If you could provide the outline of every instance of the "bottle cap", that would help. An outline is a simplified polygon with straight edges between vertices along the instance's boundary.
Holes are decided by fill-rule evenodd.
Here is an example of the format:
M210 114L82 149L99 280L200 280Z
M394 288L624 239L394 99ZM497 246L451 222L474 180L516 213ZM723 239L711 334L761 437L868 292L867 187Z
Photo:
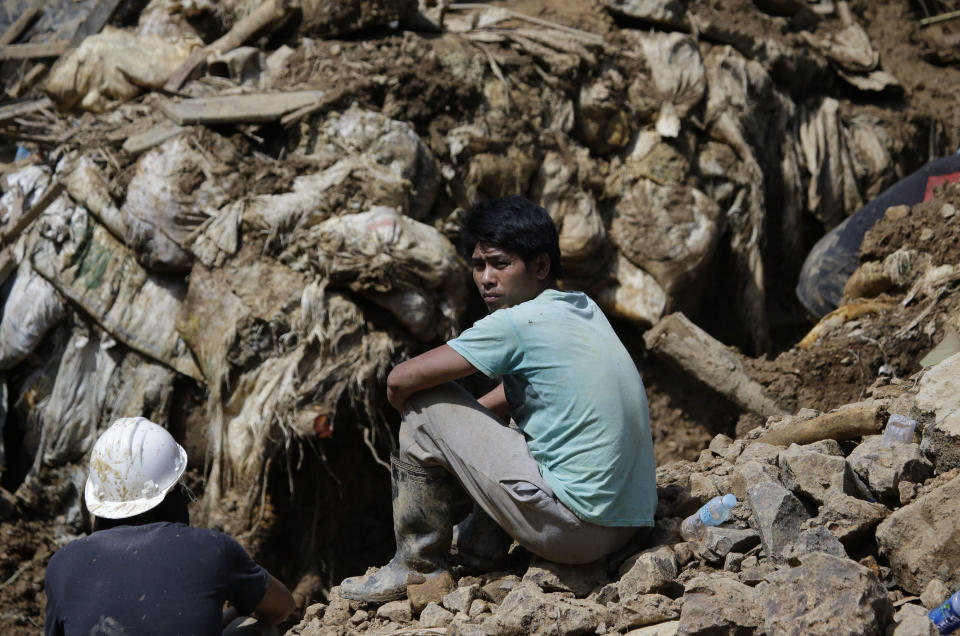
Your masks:
M728 493L722 497L722 503L726 508L731 509L737 504L737 500L734 494Z

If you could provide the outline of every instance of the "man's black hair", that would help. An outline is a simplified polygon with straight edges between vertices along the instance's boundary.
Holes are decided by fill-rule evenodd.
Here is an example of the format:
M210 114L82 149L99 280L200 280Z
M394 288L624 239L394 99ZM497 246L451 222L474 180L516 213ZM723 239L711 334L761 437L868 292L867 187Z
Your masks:
M475 204L464 218L461 233L461 248L468 261L472 259L473 252L478 243L486 243L520 256L528 264L539 255L545 253L550 257L550 274L558 278L562 275L558 234L554 222L544 208L519 195L511 195L505 197Z
M117 519L113 519L98 517L94 518L94 531L104 530L120 526L136 526L159 522L167 522L189 524L188 498L179 484L170 490L162 501L155 507L135 516Z

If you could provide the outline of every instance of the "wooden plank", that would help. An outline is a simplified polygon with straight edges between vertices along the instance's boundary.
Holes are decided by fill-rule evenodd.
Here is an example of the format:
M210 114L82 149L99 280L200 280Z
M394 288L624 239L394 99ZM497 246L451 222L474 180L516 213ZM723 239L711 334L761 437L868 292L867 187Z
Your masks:
M20 233L30 225L50 205L64 192L66 186L58 181L54 181L48 187L40 199L28 210L21 215L14 223L11 229L4 235L0 239L0 245L4 245L10 243L18 237Z
M186 128L168 123L163 123L155 126L146 131L129 137L122 145L123 150L132 155L137 155L166 141L182 132Z
M0 122L11 119L43 109L53 107L53 102L49 98L45 97L40 99L28 102L23 102L0 107Z
M880 408L875 405L860 405L841 409L822 414L810 420L798 421L791 420L762 434L757 441L773 445L786 447L792 444L809 444L825 439L834 439L840 441L880 433L883 426Z
M14 43L33 23L44 11L37 7L32 7L19 17L4 33L0 38L0 46L8 45Z
M0 60L19 59L29 59L49 57L58 57L70 48L70 41L56 41L42 44L13 44L0 46Z
M222 96L184 100L180 102L162 102L160 108L171 119L180 125L201 124L223 124L241 122L251 123L275 121L279 119L285 114L322 100L327 91L319 90L278 93L253 94Z
M77 30L70 42L70 48L78 46L86 37L100 32L121 4L122 0L100 0L91 11L87 17Z

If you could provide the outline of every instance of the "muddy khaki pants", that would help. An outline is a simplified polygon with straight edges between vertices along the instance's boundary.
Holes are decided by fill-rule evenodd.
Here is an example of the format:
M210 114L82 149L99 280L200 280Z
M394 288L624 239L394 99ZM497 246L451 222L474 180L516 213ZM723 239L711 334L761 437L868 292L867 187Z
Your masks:
M557 499L549 485L544 481L521 433L504 425L459 385L451 383L412 395L405 407L399 435L399 459L425 466L442 466L455 475L468 493L506 532L532 553L554 562L572 564L591 562L623 546L635 532L635 528L599 526L579 519Z

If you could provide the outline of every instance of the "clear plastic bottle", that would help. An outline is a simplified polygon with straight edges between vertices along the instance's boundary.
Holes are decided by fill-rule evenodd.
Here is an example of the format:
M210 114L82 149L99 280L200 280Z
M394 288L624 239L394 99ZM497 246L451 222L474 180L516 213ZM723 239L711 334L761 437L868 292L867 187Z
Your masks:
M960 628L960 591L956 591L948 600L931 610L928 614L929 619L932 621L940 634L950 634Z
M687 541L701 541L705 534L707 526L718 526L723 523L729 518L731 509L737 504L737 498L729 493L722 496L716 496L706 503L695 513L684 520L681 525L681 534Z
M882 435L882 443L886 446L891 446L896 443L908 443L912 442L916 425L916 421L908 417L898 414L891 414Z

